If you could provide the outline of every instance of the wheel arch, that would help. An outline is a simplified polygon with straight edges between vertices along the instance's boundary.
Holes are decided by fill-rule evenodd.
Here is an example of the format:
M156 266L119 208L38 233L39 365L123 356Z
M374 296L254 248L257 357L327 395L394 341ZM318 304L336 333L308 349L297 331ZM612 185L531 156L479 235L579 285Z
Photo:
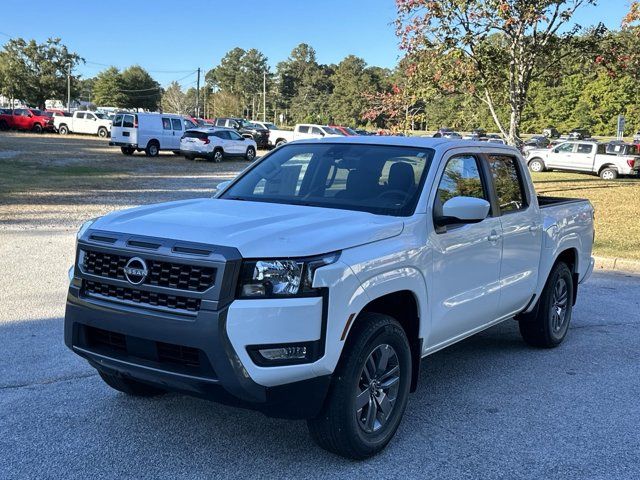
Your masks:
M615 169L618 173L619 171L619 169L615 164L611 163L604 163L606 164L601 165L598 170L598 175L600 175L603 170L607 168Z
M147 148L152 144L157 144L160 149L160 142L159 140L155 138L152 138L148 140L146 147Z

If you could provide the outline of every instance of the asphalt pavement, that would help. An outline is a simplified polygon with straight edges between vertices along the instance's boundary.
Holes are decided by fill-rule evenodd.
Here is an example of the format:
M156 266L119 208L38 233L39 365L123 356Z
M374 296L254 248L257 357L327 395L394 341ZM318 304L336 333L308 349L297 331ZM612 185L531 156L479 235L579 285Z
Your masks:
M597 272L581 290L568 338L559 349L537 351L521 342L516 323L511 320L425 359L418 389L412 396L397 436L382 454L365 462L348 461L318 449L309 439L304 422L270 419L260 414L175 394L149 399L135 399L107 388L87 363L67 350L63 342L63 319L67 269L73 258L73 233L67 230L1 232L0 274L0 479L47 478L392 478L468 479L487 478L640 479L640 276Z

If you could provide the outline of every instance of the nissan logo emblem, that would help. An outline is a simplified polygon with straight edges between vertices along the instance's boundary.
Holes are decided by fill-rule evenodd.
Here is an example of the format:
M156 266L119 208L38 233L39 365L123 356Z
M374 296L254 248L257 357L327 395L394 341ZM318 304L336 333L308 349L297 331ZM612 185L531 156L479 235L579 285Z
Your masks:
M146 264L144 260L138 257L131 257L123 268L124 274L129 283L136 285L143 283L149 273Z

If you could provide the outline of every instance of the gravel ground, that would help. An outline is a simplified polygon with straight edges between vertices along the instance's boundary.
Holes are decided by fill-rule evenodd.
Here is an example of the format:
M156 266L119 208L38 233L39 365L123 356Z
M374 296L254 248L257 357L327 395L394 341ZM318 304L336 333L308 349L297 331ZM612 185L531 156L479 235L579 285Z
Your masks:
M239 162L214 165L165 156L152 162L142 157L128 160L105 149L98 139L64 138L69 147L97 150L95 163L105 170L105 190L70 184L66 201L45 202L54 192L55 179L26 193L6 187L0 193L0 340L0 478L368 478L572 478L640 479L640 409L637 404L640 391L640 308L640 277L597 271L581 292L567 341L557 350L530 349L520 340L515 322L506 322L432 356L424 361L419 390L411 396L406 415L395 439L382 454L366 462L350 462L317 449L309 439L304 423L266 418L260 414L173 394L151 399L133 399L107 388L87 363L67 350L63 343L63 319L67 269L73 260L74 230L83 219L115 207L200 195L247 164ZM14 161L46 172L46 162L64 162L64 154L45 153L53 139L13 135L10 148L1 148L8 137L0 137L0 162ZM28 154L22 147L23 139L41 144ZM144 180L127 178L130 171L146 171ZM10 160L7 151L17 152Z

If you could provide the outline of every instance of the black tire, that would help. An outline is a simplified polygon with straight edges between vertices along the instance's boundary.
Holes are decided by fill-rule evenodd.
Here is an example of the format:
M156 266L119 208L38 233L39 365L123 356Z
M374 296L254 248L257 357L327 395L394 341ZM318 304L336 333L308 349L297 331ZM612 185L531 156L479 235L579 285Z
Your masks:
M9 130L9 127L6 121L2 120L4 121L0 121L0 131L5 131Z
M561 344L567 334L572 314L574 295L573 277L569 268L564 262L559 262L553 268L548 278L539 300L539 304L533 315L524 315L519 322L519 330L525 342L531 346L543 348L553 348ZM564 290L567 294L562 298L558 297L559 290ZM562 307L562 314L557 309ZM561 321L557 318L562 315Z
M58 133L61 135L67 135L69 132L69 130L67 126L65 125L61 125L58 129Z
M537 172L535 173L543 172L547 169L546 168L542 159L538 158L533 158L535 159L530 160L528 164L529 168L532 172Z
M108 130L104 127L100 127L97 132L99 137L102 138L107 138L108 134Z
M145 150L145 154L149 157L157 157L159 154L160 147L157 141L153 140L148 143L148 144Z
M250 146L249 146L246 151L245 158L246 160L251 162L252 161L255 159L256 155L256 151L254 147Z
M115 375L102 372L98 372L104 382L112 388L128 395L140 397L151 397L160 395L166 393L166 391L160 388L137 381L130 378Z
M34 124L31 131L37 134L42 134L43 132L43 128L41 124L38 123Z
M279 139L279 141L278 139L275 145L275 147L278 147L287 143L287 141L283 139Z
M219 163L223 160L224 156L224 153L222 149L215 149L211 158L215 163Z
M130 156L134 154L135 150L133 147L123 147L125 146L121 147L121 152L125 155Z
M409 343L402 327L390 316L374 313L363 313L350 335L333 378L332 384L320 414L307 422L311 437L322 448L341 456L353 459L364 459L372 456L384 449L394 435L400 423L406 407L410 387L412 366ZM388 358L387 365L397 365L397 390L391 404L388 416L382 415L379 426L374 423L379 420L378 413L385 409L378 407L378 398L382 404L385 397L388 402L392 395L390 391L384 392L385 374L378 378L380 367L375 361L372 365L377 372L368 386L362 383L365 373L365 363L379 348L388 351L390 346L394 356ZM373 424L378 430L366 432L367 419L362 417L372 409L374 405ZM357 398L362 398L365 403L359 411L356 405ZM374 393L377 388L381 389L382 393Z
M179 150L173 150L172 153L177 156L180 156L181 155L181 151Z
M600 177L604 180L613 180L617 179L618 175L618 171L614 168L607 167L607 168L602 169L599 174Z

